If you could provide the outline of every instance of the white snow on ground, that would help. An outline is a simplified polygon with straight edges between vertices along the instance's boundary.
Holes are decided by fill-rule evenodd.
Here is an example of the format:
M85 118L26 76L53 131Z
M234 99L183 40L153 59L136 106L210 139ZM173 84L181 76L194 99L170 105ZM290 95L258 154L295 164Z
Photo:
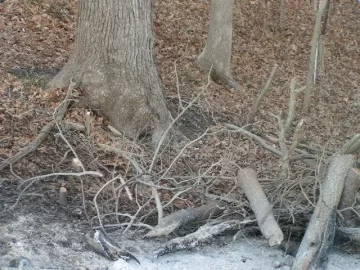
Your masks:
M124 241L121 246L132 246L134 255L140 260L141 266L134 261L126 262L121 260L112 262L86 248L86 244L82 241L83 233L71 224L55 223L41 223L32 216L25 216L0 228L0 241L7 241L6 253L4 256L4 242L0 247L0 270L9 270L10 261L21 256L30 260L31 266L20 269L45 269L106 270L130 270L134 269L159 270L181 269L186 270L243 270L290 269L293 257L284 255L280 249L268 247L267 242L262 239L252 238L235 240L222 247L216 246L207 246L188 251L183 251L165 255L157 259L153 257L152 252L159 243L152 243L148 240ZM356 256L339 253L331 253L327 270L356 270L360 269L360 254Z

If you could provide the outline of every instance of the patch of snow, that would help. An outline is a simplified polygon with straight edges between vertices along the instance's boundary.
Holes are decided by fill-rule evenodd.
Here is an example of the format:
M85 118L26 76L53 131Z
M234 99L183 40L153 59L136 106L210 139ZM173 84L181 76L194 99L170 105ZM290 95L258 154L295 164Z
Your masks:
M112 270L142 270L167 270L171 269L178 270L247 270L290 269L293 257L288 255L284 256L283 252L279 249L268 246L265 240L256 238L242 239L235 240L224 246L207 246L196 248L191 251L183 251L172 254L168 254L156 259L153 254L154 249L160 244L146 240L121 240L121 246L133 247L131 251L140 261L142 265L138 265L135 261L126 262L122 260L112 262L90 250L83 240L84 232L72 224L44 222L31 215L20 217L17 221L6 224L0 229L0 240L7 239L7 250L2 250L0 244L0 254L6 254L0 257L0 270L15 269L8 267L18 258L20 263L27 263L27 259L31 262L31 267L24 267L20 269L43 269ZM329 255L328 270L344 269L349 270L360 270L360 256L349 255L336 252Z

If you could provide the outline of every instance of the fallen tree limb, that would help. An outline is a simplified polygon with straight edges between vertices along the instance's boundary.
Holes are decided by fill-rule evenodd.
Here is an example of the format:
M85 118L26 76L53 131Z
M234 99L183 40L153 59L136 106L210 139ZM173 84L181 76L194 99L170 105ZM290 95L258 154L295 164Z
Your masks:
M201 227L195 232L186 236L173 239L169 241L156 250L154 254L157 258L161 256L166 254L171 253L182 250L191 249L195 247L209 242L215 236L227 230L235 229L239 229L241 225L247 224L255 222L255 220L246 220L242 221L234 220L229 220L216 225L205 224L205 225Z
M181 226L185 225L191 222L198 221L203 221L209 219L222 213L225 208L222 208L214 202L209 203L209 204L196 208L183 209L176 212L167 216L160 220L157 226L146 234L145 237L155 237L167 235L169 234Z
M47 137L48 135L56 125L56 121L59 121L63 119L66 113L67 109L71 102L70 98L72 90L72 85L70 85L69 88L67 95L57 109L55 117L57 118L55 120L50 122L43 127L40 131L36 138L29 144L25 147L21 149L18 153L11 157L10 157L1 163L0 164L0 171L6 167L13 164L32 152L36 150Z
M249 200L250 206L254 212L257 221L261 231L263 235L269 242L269 246L279 245L283 241L284 237L283 233L275 219L272 212L272 208L263 191L257 179L256 173L253 169L249 168L239 169L238 174L238 182L241 188L244 192L248 200Z
M313 269L319 269L326 266L327 258L327 254L333 242L335 232L336 220L336 210L340 200L343 191L345 180L354 162L354 157L351 155L338 155L333 158L331 162L325 179L320 188L320 197L318 200L317 205L313 214L296 256L292 270Z

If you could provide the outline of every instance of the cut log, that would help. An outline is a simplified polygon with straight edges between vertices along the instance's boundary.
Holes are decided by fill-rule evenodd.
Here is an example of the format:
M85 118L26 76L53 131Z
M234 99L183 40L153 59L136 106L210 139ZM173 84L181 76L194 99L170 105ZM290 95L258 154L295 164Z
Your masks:
M292 270L315 269L323 269L326 265L328 252L333 243L335 233L336 219L336 211L343 191L345 180L354 163L354 157L351 155L337 155L332 159L325 179L321 185L319 198L314 212L311 219L296 256Z
M253 169L249 168L241 169L237 173L239 185L244 192L247 198L254 213L259 226L261 231L263 235L269 242L269 246L279 245L283 241L284 237L283 233L275 219L272 211L272 207L267 199L263 190L257 179L256 173Z

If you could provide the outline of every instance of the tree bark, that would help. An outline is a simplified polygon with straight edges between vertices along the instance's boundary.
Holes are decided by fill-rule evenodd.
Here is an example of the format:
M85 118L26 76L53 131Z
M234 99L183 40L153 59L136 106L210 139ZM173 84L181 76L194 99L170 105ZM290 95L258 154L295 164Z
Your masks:
M318 60L319 44L319 40L321 39L322 27L322 21L323 15L325 11L329 0L323 0L320 2L320 6L315 15L315 24L312 37L311 44L311 49L309 61L309 65L308 69L306 85L305 94L303 105L303 113L307 113L309 111L311 95L316 82L316 68Z
M60 72L50 81L50 86L64 87L74 80L83 91L84 104L89 107L98 110L109 119L113 126L127 136L134 137L150 128L159 133L171 122L171 115L167 109L154 59L154 46L152 26L152 0L135 1L125 0L121 1L113 0L80 0L75 43L75 47L69 61Z
M221 1L213 0L211 2L210 21L208 35L205 47L197 60L197 64L199 68L206 72L211 69L211 77L214 82L226 85L237 90L242 90L241 86L236 82L233 79L231 75L231 66L232 44L232 32L233 30L232 25L234 0L225 0Z
M336 211L342 195L344 186L345 180L354 163L354 156L350 155L338 155L333 158L331 162L325 179L321 185L320 195L317 204L298 251L292 268L293 270L314 269L326 269L326 267L328 252L332 245L335 233L336 221Z
M344 225L350 227L355 227L356 225L356 219L352 219L353 213L351 209L354 205L356 202L356 198L358 190L360 187L360 175L358 170L353 168L351 169L350 169L348 174L345 180L343 193L338 208L340 210L347 209L349 210L341 211L341 212L343 219L344 217L343 224Z
M243 190L246 196L249 201L250 206L254 213L260 229L263 235L269 242L269 246L279 245L283 242L284 236L282 231L273 215L272 207L269 202L262 188L257 179L257 174L253 169L249 168L245 168L243 169L239 169L237 173L237 180L241 189Z

